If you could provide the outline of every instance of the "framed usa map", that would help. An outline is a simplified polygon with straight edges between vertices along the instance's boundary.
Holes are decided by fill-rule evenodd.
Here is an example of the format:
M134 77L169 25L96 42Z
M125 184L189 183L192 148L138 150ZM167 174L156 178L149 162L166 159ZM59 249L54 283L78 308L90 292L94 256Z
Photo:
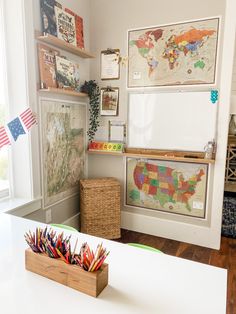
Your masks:
M207 164L199 164L187 162L167 161L150 159L146 160L135 158L126 158L126 206L139 207L155 210L201 218L205 218L206 198L207 188L208 166Z
M132 30L128 31L128 88L145 87L187 85L196 85L205 84L214 85L216 82L216 68L219 25L219 18L211 18L207 19L169 25L159 26L148 28Z

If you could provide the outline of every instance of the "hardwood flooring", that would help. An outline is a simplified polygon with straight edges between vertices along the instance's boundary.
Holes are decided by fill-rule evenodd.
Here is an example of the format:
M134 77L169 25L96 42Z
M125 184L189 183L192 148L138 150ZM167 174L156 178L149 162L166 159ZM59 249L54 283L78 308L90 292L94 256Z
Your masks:
M121 234L121 238L116 240L123 243L127 243L132 242L139 243L151 246L160 249L164 253L175 256L199 262L211 265L228 269L227 303L227 314L236 314L236 239L221 237L221 247L219 251L194 245L189 244L167 239L131 231L126 230L122 230Z

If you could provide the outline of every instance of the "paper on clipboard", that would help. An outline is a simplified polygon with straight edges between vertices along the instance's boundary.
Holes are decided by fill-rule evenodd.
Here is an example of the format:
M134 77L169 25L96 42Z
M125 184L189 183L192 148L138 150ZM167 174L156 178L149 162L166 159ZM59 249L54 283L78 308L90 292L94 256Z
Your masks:
M115 79L119 79L120 72L120 68L119 64L118 59L119 50L117 48L116 50L112 50L102 51L101 54L101 79L104 80Z

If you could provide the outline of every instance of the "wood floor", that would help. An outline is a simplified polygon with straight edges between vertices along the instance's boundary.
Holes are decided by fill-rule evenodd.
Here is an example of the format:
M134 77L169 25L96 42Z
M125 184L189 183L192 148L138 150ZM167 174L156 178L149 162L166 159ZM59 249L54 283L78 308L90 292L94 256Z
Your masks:
M221 247L219 251L198 246L175 241L157 237L136 232L126 230L122 230L122 234L121 238L117 241L124 243L133 242L139 243L151 246L160 249L164 253L175 256L199 262L211 265L228 269L227 306L227 314L236 314L236 239L222 237L221 242Z

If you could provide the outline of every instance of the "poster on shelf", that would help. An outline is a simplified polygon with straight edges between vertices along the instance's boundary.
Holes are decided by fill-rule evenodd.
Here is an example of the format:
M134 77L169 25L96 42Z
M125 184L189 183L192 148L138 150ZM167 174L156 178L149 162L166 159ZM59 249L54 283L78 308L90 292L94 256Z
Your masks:
M40 0L41 22L42 20L42 32L50 34L54 36L57 36L57 29L55 13L55 7L62 8L61 4L58 2L54 0Z
M83 21L82 17L81 17L69 9L67 8L65 8L65 11L70 14L74 16L75 18L76 35L76 39L77 47L81 48L79 49L84 49L84 36L83 25Z
M77 46L76 37L75 17L72 15L57 7L55 7L55 13L57 28L57 37L62 40L72 45Z
M60 55L60 52L46 45L40 43L39 45L38 43L38 56L39 62L40 82L40 88L42 89L46 89L50 87L55 88L57 88L56 71L56 61L55 57Z
M57 80L58 88L62 88L70 90L77 90L79 86L79 65L71 61L61 57L57 56L56 57L56 76Z

